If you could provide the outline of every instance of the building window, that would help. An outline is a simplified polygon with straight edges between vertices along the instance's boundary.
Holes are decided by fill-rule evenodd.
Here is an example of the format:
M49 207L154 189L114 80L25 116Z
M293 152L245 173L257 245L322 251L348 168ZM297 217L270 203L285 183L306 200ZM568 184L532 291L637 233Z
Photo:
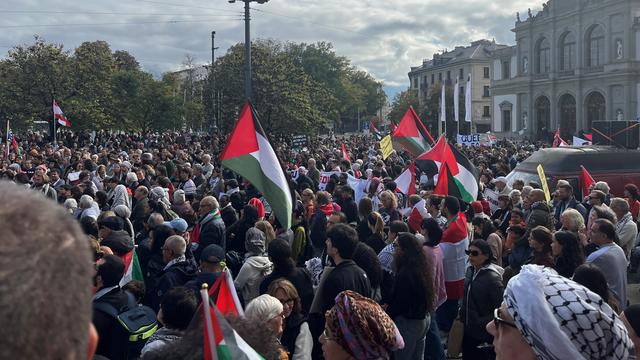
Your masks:
M510 61L504 61L502 64L502 79L509 79L511 78L510 69Z
M483 117L490 117L490 106L484 106L483 109Z
M591 129L594 121L601 121L606 120L606 102L604 96L599 92L592 92L587 98L586 102L587 112L587 128Z
M489 67L484 67L484 78L486 79L490 78L490 72Z
M539 40L536 49L536 74L547 74L550 70L550 48L549 41L545 38L541 38L543 39Z
M600 66L604 64L604 37L605 39L603 27L599 25L597 25L588 32L587 39L587 57L586 55L587 64L586 62L587 67L595 67Z
M575 67L576 47L576 43L575 36L571 33L567 33L561 38L560 53L560 70L564 71L573 70Z
M464 79L464 69L459 69L459 77L460 79Z
M490 97L490 87L488 86L484 86L483 89L483 97Z
M413 81L413 87L417 89L418 87L418 78L414 78Z
M435 83L435 74L431 74L431 84L434 85Z
M442 80L442 73L439 73L438 78L438 79L441 84Z
M502 129L503 132L510 132L511 130L511 109L505 109L503 110L502 111L502 120L503 124Z
M451 71L447 71L447 80L450 81L451 79Z

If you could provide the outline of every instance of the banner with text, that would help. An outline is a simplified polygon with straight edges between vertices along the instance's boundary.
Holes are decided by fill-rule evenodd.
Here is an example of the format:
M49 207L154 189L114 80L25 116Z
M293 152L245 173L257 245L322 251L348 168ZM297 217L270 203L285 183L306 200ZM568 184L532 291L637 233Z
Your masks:
M491 134L471 134L467 135L457 134L457 143L464 146L491 146L495 144L497 140L496 136Z

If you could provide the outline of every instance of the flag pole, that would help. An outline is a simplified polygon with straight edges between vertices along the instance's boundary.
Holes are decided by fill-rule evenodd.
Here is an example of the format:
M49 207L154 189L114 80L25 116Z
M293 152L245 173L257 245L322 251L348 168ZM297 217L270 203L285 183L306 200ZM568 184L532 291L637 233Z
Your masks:
M6 136L6 151L5 155L8 160L10 152L9 139L9 133L10 127L9 129L10 123L9 119L8 121L7 119Z
M210 309L210 300L208 292L208 287L207 283L203 283L200 291L200 295L201 295L204 314L206 330L207 330L207 341L209 342L210 354L210 359L217 360L216 346Z
M55 110L52 112L54 113L53 120L53 137L54 149L58 148L57 147L56 130L56 123L57 121L55 115ZM52 110L55 106L55 98L53 101L53 105Z

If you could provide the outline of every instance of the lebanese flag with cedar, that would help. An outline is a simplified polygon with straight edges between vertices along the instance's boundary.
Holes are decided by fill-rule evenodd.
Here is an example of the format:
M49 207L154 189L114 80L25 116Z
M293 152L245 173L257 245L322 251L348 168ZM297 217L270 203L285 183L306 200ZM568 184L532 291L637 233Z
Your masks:
M241 175L258 189L263 195L271 206L273 212L284 228L290 228L293 204L291 193L288 182L275 152L268 140L265 133L258 120L257 115L251 104L247 101L225 148L220 157L222 165Z
M53 106L54 118L58 123L59 125L67 127L70 127L71 125L70 121L65 117L63 113L56 100L53 101Z

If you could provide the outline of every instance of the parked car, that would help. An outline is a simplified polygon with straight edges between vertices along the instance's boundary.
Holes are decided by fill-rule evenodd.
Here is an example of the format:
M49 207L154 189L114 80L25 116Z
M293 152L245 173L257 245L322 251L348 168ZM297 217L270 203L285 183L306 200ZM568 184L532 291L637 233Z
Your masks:
M629 183L640 185L640 150L632 150L606 146L586 146L584 147L562 147L541 149L535 152L528 158L519 164L507 177L510 184L517 179L523 180L527 184L532 181L540 184L537 169L538 165L542 164L551 192L559 179L565 179L574 187L574 191L577 197L581 195L581 164L591 174L595 181L606 181L611 189L611 193L619 196L623 194L625 185Z

